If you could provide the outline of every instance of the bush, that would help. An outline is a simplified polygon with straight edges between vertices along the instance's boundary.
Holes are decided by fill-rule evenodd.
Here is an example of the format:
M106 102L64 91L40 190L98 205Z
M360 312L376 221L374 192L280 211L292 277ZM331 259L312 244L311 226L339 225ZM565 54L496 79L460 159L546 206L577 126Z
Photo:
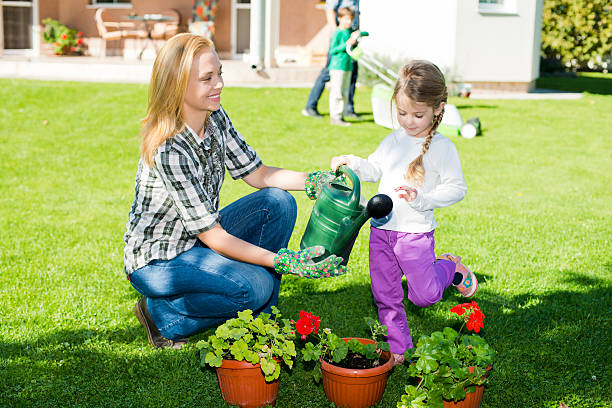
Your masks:
M602 70L606 73L610 63L612 48L612 27L610 23L610 15L612 8L609 0L544 0L541 55L543 59L542 71L554 70L564 67L573 71L582 70Z
M82 33L68 27L51 18L47 18L42 21L44 25L43 38L45 42L54 44L54 48L53 50L56 55L82 55L84 51L84 46L82 37Z

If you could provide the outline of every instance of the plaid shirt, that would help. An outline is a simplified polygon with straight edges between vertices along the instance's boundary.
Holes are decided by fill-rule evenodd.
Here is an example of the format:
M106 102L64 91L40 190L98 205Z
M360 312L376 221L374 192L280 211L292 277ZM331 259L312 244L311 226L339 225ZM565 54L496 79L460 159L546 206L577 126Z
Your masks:
M244 178L262 165L261 159L234 128L225 111L221 108L211 114L206 124L205 137L200 139L188 125L182 132L165 141L157 150L154 157L154 168L150 168L140 160L135 182L135 197L131 208L124 238L126 244L124 256L125 270L128 275L152 261L159 259L171 259L194 246L197 241L197 234L208 230L219 222L218 212L221 186L224 180L225 166L233 179Z

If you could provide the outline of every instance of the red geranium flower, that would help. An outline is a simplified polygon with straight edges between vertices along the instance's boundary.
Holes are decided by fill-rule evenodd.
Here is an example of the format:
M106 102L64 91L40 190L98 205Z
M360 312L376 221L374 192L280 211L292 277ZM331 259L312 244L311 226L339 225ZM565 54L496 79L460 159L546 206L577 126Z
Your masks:
M78 38L76 42L79 46L80 45L83 43L83 39L82 38Z
M319 316L315 316L308 312L302 310L300 313L300 319L296 323L296 329L298 333L302 335L302 339L306 339L307 336L313 332L317 333L321 320Z
M68 38L68 35L65 33L61 35L61 39L64 40Z
M480 310L478 305L474 300L470 303L465 303L457 305L451 308L451 312L463 317L466 324L466 328L475 332L478 333L483 326L484 314ZM465 315L466 312L470 312L469 315Z
M78 31L80 32L77 32L77 36L80 37L82 36L82 32Z
M480 329L484 327L481 319L475 318L475 314L474 312L471 316L470 314L470 318L466 323L466 327L468 330L472 330L477 333L481 330Z
M455 313L460 316L464 314L465 313L465 309L460 305L457 305L450 309L450 311L453 313Z

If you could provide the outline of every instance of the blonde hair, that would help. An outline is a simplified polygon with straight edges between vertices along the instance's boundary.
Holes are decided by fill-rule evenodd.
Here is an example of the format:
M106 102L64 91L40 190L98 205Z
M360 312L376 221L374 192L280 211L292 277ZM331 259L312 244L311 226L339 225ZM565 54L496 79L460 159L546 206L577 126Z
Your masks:
M149 85L148 104L145 118L142 120L141 139L141 158L149 167L153 167L153 158L158 147L168 139L184 129L185 125L183 114L183 104L193 60L197 53L204 49L210 49L214 51L214 46L212 42L204 37L189 33L181 33L170 38L162 48L156 58L153 66L151 80Z
M399 74L399 78L395 85L392 100L395 100L397 105L397 97L400 92L415 102L424 102L435 111L442 103L447 101L447 90L443 73L436 65L430 62L421 60L415 60L408 63L402 67ZM414 182L416 186L420 186L424 183L425 170L423 164L423 157L428 150L432 139L440 122L441 122L444 111L442 110L438 115L434 115L429 132L423 144L421 154L411 162L405 174L406 179Z

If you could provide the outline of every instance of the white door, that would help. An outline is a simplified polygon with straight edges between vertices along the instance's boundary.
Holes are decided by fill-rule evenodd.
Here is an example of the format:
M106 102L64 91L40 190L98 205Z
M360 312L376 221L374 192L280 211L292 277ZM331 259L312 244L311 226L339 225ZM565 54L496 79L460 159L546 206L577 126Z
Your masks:
M250 45L250 30L251 8L251 0L232 0L231 27L231 46L232 58L239 58L249 53Z
M2 41L2 46L4 54L37 54L39 51L39 40L38 9L38 0L26 0L20 1L4 0L0 0L0 6L2 18L0 22L0 30Z

